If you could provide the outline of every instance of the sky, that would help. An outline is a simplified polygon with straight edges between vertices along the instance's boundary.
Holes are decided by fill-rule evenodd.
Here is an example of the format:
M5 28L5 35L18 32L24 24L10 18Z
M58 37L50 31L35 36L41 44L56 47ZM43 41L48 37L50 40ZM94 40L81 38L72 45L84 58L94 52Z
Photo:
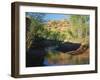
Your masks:
M69 19L70 15L64 14L51 13L46 13L45 12L45 16L42 18L46 21L53 20L55 20L68 19ZM28 15L35 16L38 14L44 14L44 13L38 13L28 12L27 11Z
M69 17L69 15L59 14L51 14L49 13L45 15L44 19L48 21L49 20L55 20L68 19Z

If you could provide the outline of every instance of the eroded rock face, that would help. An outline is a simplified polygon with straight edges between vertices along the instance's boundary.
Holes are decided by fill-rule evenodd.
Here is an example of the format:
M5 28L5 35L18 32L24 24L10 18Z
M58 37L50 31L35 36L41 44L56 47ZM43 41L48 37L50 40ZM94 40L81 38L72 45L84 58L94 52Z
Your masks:
M69 21L62 19L64 20L53 20L55 21L52 20L47 22L46 26L48 26L48 29L52 29L52 27L58 30L63 31L71 27L71 25Z
M56 50L64 53L71 51L77 50L81 45L80 43L76 43L66 42L62 44L57 48L56 49Z

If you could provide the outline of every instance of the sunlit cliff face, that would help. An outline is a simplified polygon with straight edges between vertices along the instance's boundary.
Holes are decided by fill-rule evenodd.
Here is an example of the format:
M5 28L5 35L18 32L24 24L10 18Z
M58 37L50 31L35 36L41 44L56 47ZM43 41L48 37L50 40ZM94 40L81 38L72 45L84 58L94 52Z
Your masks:
M55 28L56 30L63 31L69 28L70 28L71 24L66 20L52 20L48 21L46 25L48 28L49 29Z

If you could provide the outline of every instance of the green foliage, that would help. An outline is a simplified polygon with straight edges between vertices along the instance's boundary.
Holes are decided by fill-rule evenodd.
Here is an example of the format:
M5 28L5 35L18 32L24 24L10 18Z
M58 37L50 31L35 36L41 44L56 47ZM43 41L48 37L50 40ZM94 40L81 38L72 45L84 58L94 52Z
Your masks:
M70 36L72 36L74 40L77 39L81 40L79 41L83 40L83 39L88 37L89 35L89 16L85 15L72 15L70 16L70 20L72 27L71 25L71 30L69 32Z
M31 15L32 17L27 18L30 20L25 24L27 24L26 43L27 49L29 49L32 43L32 41L37 40L41 38L42 38L58 41L62 41L62 42L66 41L70 41L75 42L75 41L79 42L88 43L89 41L88 37L89 39L89 16L85 15L71 15L69 21L71 25L70 28L68 28L62 31L58 30L57 29L58 25L60 24L59 28L60 26L62 29L61 23L62 25L66 23L67 20L63 21L65 20L62 21L61 19L62 22L58 21L57 23L57 21L53 21L52 24L51 29L48 29L48 26L44 23L43 22L43 15L41 14L42 15L38 14Z
M39 22L43 22L44 20L44 16L47 14L43 13L36 13L30 12L26 12L26 16L28 16L38 21Z
M41 37L41 34L43 30L44 32L43 24L36 19L32 18L29 18L30 22L30 26L26 26L28 27L28 31L25 32L27 32L26 35L26 43L27 49L29 49L31 45L33 40L37 39L37 37Z
M60 41L63 41L65 37L65 34L60 32L60 31L53 30L49 30L48 32L48 36L46 38L48 39Z

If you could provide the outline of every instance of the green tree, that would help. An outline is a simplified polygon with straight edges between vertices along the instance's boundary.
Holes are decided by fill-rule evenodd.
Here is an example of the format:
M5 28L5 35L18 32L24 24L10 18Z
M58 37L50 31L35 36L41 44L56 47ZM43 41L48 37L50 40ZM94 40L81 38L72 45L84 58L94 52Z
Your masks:
M71 32L70 32L72 36L73 34L73 38L83 39L84 37L86 39L88 35L89 37L89 16L87 15L71 15L70 17L70 21L72 26L71 27Z
M42 34L41 34L44 29L43 26L44 25L43 22L43 18L45 15L44 14L40 14L39 12L39 14L31 13L26 13L26 45L27 51L29 49L31 45L33 40L36 40L39 36L40 38Z

